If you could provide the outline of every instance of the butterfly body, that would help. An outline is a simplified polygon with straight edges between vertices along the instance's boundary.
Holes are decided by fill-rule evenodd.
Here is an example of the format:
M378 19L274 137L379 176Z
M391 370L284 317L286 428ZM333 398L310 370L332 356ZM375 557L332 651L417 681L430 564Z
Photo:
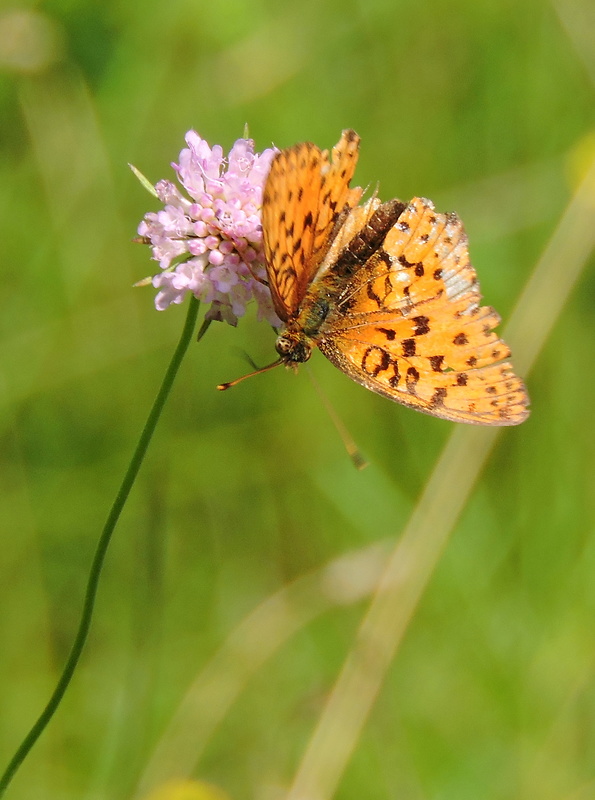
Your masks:
M308 359L316 347L344 373L367 388L400 403L446 419L486 425L516 425L528 416L528 400L524 387L507 360L511 352L494 331L500 317L491 308L481 307L478 281L468 255L466 234L456 214L438 214L430 200L415 198L407 204L395 200L383 203L375 196L360 206L361 190L348 188L357 162L359 138L353 131L345 131L330 157L308 142L280 152L273 161L263 197L263 235L268 280L277 313L284 323L275 344L282 363L294 368Z
M307 361L314 347L319 346L321 340L334 330L332 322L336 317L336 310L348 308L350 280L354 274L361 269L361 263L369 260L378 250L387 233L406 206L398 201L382 204L372 201L367 209L369 218L365 226L352 238L340 237L334 247L332 245L294 314L288 317L285 326L276 342L276 350L289 364ZM350 211L343 221L344 229L349 230L348 219ZM330 315L331 324L325 324Z

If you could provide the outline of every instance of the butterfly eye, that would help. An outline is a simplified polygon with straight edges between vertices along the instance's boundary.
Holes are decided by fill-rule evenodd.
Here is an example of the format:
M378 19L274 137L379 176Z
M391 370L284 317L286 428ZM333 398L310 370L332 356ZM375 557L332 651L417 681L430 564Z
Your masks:
M288 355L292 350L294 346L294 342L290 338L283 336L279 336L276 341L275 345L277 352L281 355Z
M296 364L305 362L310 358L312 351L312 347L305 336L299 334L288 334L282 335L277 338L275 346L277 351L283 358L286 363L294 363Z

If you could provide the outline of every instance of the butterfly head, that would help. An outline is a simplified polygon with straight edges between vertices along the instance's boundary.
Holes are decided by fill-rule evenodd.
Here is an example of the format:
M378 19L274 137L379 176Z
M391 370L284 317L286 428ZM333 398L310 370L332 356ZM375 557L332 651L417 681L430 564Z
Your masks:
M247 378L270 370L283 364L288 367L292 368L295 372L299 364L305 362L310 358L314 345L311 339L300 330L285 330L278 337L276 341L276 350L280 357L274 362L266 366L256 370L233 381L220 384L216 387L220 390L226 390L238 384Z
M312 345L308 337L302 331L285 331L278 336L275 345L277 352L281 357L284 363L288 365L294 365L305 362L310 358L312 351Z

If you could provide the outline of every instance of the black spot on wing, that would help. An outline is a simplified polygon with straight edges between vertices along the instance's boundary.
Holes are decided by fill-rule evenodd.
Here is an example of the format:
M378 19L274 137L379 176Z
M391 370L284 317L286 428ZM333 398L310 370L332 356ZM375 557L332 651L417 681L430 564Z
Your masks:
M367 284L366 292L368 297L377 304L378 307L381 307L382 301L380 297L376 293L371 282Z
M438 372L442 372L442 366L444 359L444 355L435 355L429 357L430 364L433 371Z
M430 400L430 405L434 408L439 407L444 405L444 399L447 395L447 389L444 387L438 387L435 391Z
M390 270L393 262L391 257L388 252L381 247L377 252L377 256Z
M385 336L388 341L392 341L394 340L396 336L396 331L393 329L389 329L380 327L376 330L381 333Z
M388 381L390 386L394 389L396 389L400 380L400 373L398 367L398 360L392 360L391 364L393 368L393 375L391 375Z
M406 382L407 391L411 394L416 394L416 386L419 381L420 377L418 370L413 367L409 367L407 371L405 380Z
M362 358L361 365L363 371L372 377L377 377L379 373L386 370L389 366L391 361L388 352L377 346L369 346L366 350Z
M415 324L414 335L417 336L426 334L430 331L429 322L429 317L421 315L412 318L412 320Z
M403 356L406 358L414 357L416 353L416 344L415 340L410 338L411 339L406 339L402 341Z

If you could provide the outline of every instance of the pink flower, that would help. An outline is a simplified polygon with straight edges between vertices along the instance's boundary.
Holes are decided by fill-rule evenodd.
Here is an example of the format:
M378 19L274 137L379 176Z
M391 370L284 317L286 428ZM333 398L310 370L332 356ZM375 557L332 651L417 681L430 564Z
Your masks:
M261 208L263 187L275 150L270 148L255 155L253 140L238 139L225 159L221 146L216 145L212 148L194 131L189 131L185 136L188 147L181 151L178 163L172 164L185 194L168 180L159 181L153 189L165 207L160 211L147 213L138 228L139 235L151 245L154 260L158 261L162 271L152 278L153 286L159 290L155 299L156 309L163 310L173 303L182 303L188 291L210 306L205 318L221 320L235 325L251 300L256 300L259 317L278 327L281 323L274 310L269 289L261 282L265 275L262 245Z

